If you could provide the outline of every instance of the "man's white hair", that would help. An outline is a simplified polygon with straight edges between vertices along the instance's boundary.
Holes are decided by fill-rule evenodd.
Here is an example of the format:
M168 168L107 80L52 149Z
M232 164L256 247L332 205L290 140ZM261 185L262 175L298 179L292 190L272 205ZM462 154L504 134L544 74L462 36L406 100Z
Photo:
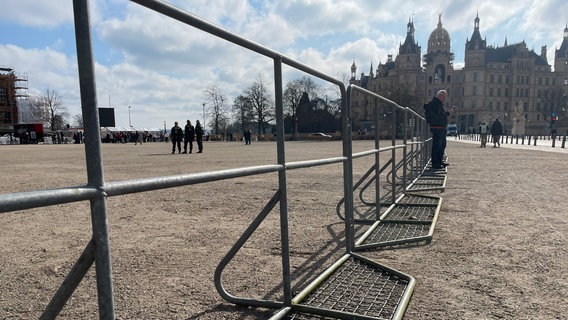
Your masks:
M436 97L439 97L443 94L447 96L447 91L443 89L441 90L439 90L436 95Z

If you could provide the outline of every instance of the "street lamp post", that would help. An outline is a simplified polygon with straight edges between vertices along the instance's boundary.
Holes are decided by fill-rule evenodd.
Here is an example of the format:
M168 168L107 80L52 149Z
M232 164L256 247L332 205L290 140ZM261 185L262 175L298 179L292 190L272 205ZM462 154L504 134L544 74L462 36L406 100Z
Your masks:
M131 120L131 106L128 106L129 116L129 127L132 127Z
M202 110L203 114L202 126L205 130L205 107L206 103L204 103L202 104L203 108Z

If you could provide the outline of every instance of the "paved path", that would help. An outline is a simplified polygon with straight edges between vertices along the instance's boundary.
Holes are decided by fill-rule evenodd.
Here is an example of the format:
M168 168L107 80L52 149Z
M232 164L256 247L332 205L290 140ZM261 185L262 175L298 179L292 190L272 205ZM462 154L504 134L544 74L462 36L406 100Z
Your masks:
M555 141L555 147L552 147L552 140L537 140L537 144L535 147L533 138L530 142L530 146L527 139L525 138L524 145L521 139L512 142L509 137L508 142L501 142L501 148L509 148L531 150L535 150L553 152L559 152L568 153L568 141L565 145L565 148L562 148L562 138ZM454 141L473 144L479 146L481 142L471 138L464 136L460 139L452 137L448 137L448 141ZM490 140L490 138L488 138L487 148L493 148L493 144Z
M446 152L450 162L445 192L441 194L443 202L433 241L430 245L405 251L397 251L397 267L416 277L418 281L411 304L405 315L407 320L428 319L565 319L568 312L568 281L566 277L568 270L568 230L566 202L568 198L568 186L567 149L549 147L538 141L537 146L502 144L501 148L479 148L479 142L449 138Z

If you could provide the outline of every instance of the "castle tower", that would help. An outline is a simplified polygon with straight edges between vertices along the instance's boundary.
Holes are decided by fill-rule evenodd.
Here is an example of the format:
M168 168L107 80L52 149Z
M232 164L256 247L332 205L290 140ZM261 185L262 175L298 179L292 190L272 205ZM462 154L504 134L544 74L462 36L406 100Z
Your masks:
M400 45L399 49L399 53L395 60L398 72L411 71L409 70L417 71L421 70L421 48L415 40L414 35L415 30L413 22L410 18L407 27L407 34L404 43Z
M433 93L439 89L448 89L448 85L452 81L451 77L453 72L453 63L454 55L451 51L450 43L451 39L447 30L442 27L441 14L439 14L439 20L436 29L429 36L427 52L424 56L424 60L427 77L427 83L428 89L427 96L433 96Z
M560 48L556 49L555 51L554 72L556 76L556 82L561 88L562 96L564 101L561 101L562 106L559 106L558 111L563 113L563 117L562 115L561 118L568 119L568 101L566 100L568 96L568 22L564 30L563 40L561 44Z

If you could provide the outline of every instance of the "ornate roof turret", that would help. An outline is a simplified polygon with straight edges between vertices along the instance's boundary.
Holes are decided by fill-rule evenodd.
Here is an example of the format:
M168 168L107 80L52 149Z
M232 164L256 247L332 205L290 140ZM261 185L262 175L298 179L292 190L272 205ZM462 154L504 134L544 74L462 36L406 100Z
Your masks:
M420 47L414 39L414 34L415 30L413 22L409 17L409 21L407 25L407 34L404 42L399 48L399 54L419 54L420 52Z
M351 78L354 79L355 79L356 75L357 67L354 60L353 61L351 68Z
M486 40L482 40L479 30L479 24L480 20L478 14L477 15L474 21L474 30L470 40L466 41L466 45L465 50L481 50L486 49ZM505 39L505 47L506 45L507 39L506 41Z
M564 28L564 33L563 40L560 47L555 52L555 59L564 58L568 59L568 22L565 29Z

